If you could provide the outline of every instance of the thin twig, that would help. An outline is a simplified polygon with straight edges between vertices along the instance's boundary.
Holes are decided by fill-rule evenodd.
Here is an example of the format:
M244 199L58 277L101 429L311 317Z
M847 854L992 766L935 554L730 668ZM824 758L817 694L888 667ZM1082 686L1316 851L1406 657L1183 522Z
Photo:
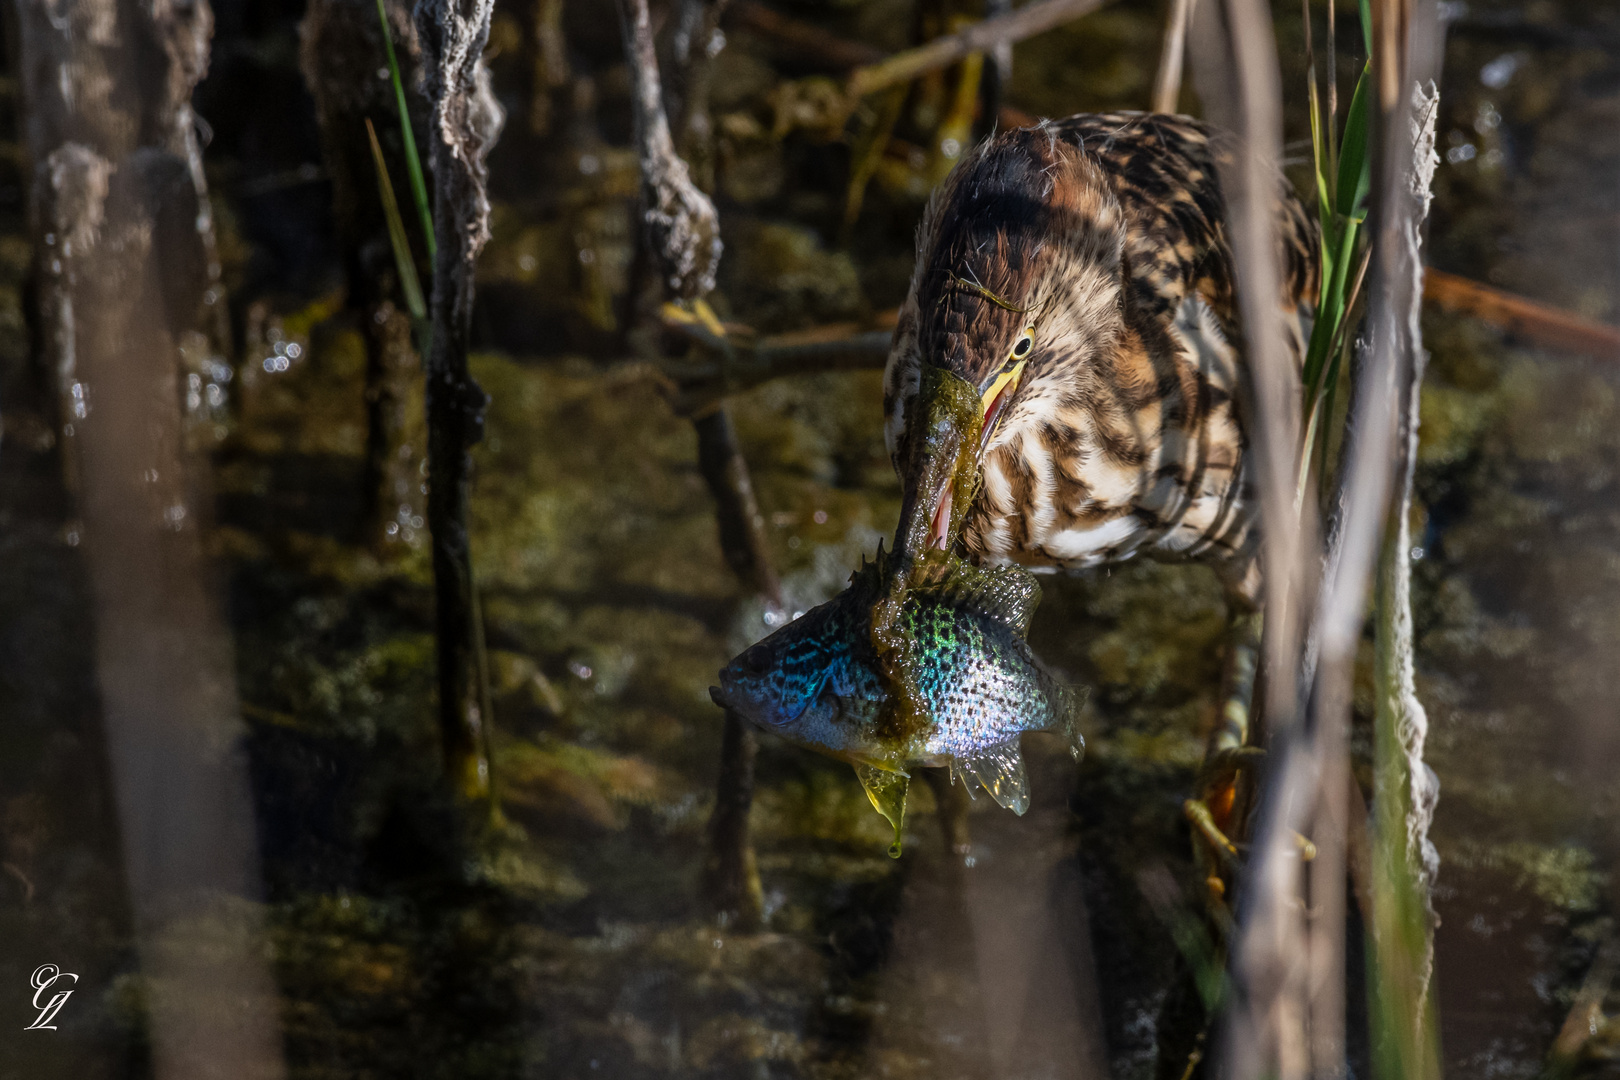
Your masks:
M1492 325L1511 335L1540 346L1607 359L1620 359L1620 328L1590 321L1573 314L1504 291L1489 285L1431 268L1426 271L1423 286L1424 298L1446 311L1468 314Z
M1039 0L1009 14L977 23L955 34L945 36L894 55L880 62L856 69L851 75L847 87L848 97L856 99L891 85L912 80L923 74L946 67L975 52L989 52L1004 44L1013 44L1084 16L1106 5L1112 0Z
M729 25L760 36L797 64L842 71L878 63L885 59L884 51L870 44L843 39L820 28L785 15L757 0L739 0L728 9L725 21Z

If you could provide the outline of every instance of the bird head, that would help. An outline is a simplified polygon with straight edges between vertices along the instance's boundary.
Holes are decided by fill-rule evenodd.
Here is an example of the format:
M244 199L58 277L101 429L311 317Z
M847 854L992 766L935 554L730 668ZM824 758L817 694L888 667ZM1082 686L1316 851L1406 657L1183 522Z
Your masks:
M1072 376L1113 339L1120 324L1123 217L1109 185L1090 156L1045 126L1000 133L968 154L936 192L919 231L917 264L889 375L904 381L890 419L891 450L905 490L897 550L910 554L954 546L972 500L982 482L984 457L1017 411L1039 412L1039 402L1074 392Z

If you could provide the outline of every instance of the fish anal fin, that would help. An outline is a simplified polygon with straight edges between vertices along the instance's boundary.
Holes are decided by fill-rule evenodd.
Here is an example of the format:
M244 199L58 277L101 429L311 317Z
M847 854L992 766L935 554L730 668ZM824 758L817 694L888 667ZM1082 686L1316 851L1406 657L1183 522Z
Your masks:
M995 802L1021 816L1027 811L1030 802L1029 779L1017 739L989 746L974 755L958 758L955 767L959 775L976 780Z
M910 778L906 772L885 770L865 763L858 763L853 766L856 775L874 808L894 827L894 839L889 851L891 857L898 858L901 852L901 842L906 798Z

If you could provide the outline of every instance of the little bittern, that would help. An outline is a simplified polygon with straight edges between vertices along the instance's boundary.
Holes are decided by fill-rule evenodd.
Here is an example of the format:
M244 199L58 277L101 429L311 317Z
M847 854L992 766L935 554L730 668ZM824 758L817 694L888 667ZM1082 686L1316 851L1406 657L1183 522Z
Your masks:
M1137 555L1206 562L1219 573L1231 598L1235 644L1228 662L1228 701L1212 743L1204 803L1222 828L1231 805L1226 792L1246 738L1258 591L1256 499L1247 470L1241 387L1244 361L1217 159L1227 151L1223 136L1198 121L1180 116L1118 113L1079 116L995 135L967 154L934 194L919 230L916 268L895 335L883 386L887 440L905 489L899 543L955 545L980 560L1065 570L1095 567ZM1279 172L1274 207L1283 289L1277 300L1296 355L1302 352L1318 290L1318 226ZM939 467L939 457L962 455L946 434L915 430L910 418L931 414L917 398L924 366L941 366L978 389L983 418L969 469Z

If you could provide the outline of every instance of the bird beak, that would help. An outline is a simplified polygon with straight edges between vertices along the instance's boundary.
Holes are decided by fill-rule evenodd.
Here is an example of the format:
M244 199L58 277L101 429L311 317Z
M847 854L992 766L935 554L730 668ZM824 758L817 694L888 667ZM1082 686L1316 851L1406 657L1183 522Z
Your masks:
M981 455L995 429L997 422L1019 386L1028 360L1019 362L1009 371L997 374L983 388L981 394L982 420L981 435L978 450Z
M900 525L895 538L895 551L913 559L934 548L946 549L958 533L966 510L976 492L979 480L978 457L985 418L984 396L972 384L943 368L925 367L913 409L903 470L904 484Z

